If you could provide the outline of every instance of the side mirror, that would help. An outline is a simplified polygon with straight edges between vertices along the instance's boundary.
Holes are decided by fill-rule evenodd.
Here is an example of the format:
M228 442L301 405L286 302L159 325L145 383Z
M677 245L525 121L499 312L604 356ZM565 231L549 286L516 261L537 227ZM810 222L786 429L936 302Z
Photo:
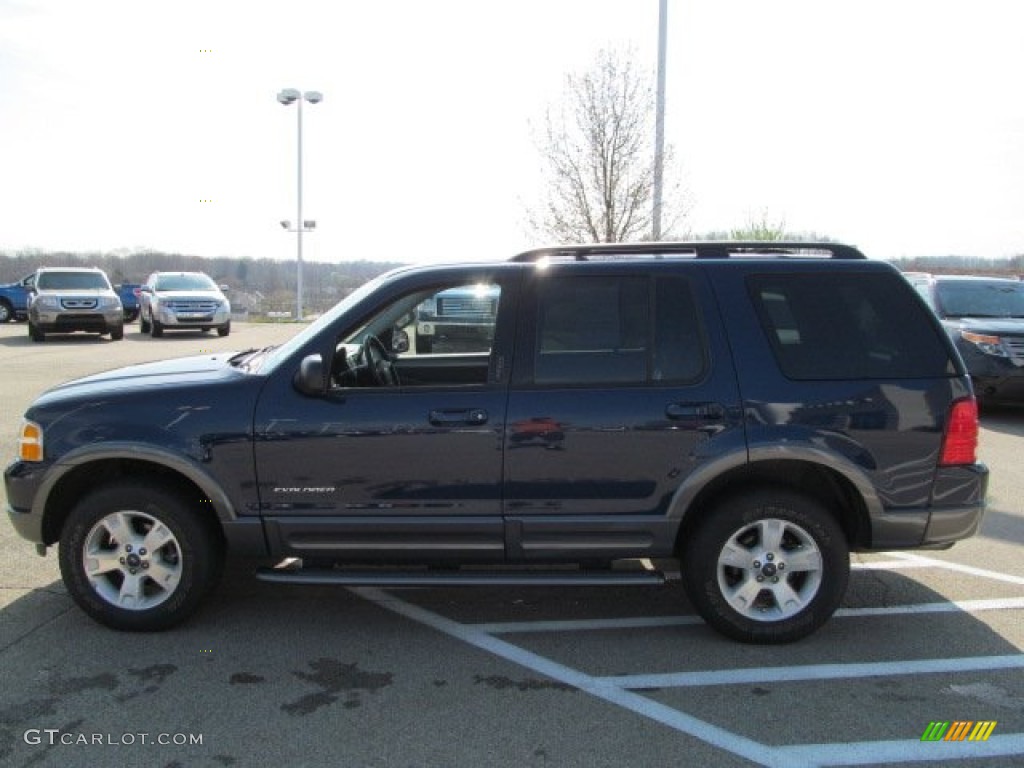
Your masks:
M223 292L226 292L231 290L229 285L225 284L221 284L217 287Z
M137 290L138 293L144 293L151 294L153 289L147 285L141 285Z
M321 354L312 354L307 356L301 361L299 369L296 373L293 382L298 391L308 396L321 396L327 391L327 378Z

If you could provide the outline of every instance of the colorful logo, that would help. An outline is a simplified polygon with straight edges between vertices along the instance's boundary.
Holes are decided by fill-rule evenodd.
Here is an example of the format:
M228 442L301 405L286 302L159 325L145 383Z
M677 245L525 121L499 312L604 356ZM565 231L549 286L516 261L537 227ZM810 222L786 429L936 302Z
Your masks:
M921 741L987 741L997 725L997 721L931 721L921 736Z

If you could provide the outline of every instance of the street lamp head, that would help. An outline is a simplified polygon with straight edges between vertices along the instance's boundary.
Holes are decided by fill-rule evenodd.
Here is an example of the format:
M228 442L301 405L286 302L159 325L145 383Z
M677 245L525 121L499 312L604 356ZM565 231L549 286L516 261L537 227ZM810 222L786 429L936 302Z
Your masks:
M316 225L316 220L304 220L302 224L303 228L307 230L311 230L315 229Z
M289 229L290 225L290 221L288 220L281 220L280 222L280 226L284 229Z
M284 105L289 105L297 100L301 97L301 93L296 89L290 88L280 91L277 95L277 100Z
M323 94L318 91L308 91L303 95L307 101L312 104L316 104L323 100Z

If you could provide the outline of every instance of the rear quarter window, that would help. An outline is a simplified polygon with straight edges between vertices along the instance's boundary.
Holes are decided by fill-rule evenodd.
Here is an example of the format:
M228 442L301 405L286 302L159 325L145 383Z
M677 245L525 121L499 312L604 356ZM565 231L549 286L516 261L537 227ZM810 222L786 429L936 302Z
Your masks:
M885 379L894 378L931 378L955 375L956 368L944 339L927 310L913 294L913 288L897 274L844 272L831 274L779 274L750 276L747 283L754 306L781 370L788 378L802 380Z

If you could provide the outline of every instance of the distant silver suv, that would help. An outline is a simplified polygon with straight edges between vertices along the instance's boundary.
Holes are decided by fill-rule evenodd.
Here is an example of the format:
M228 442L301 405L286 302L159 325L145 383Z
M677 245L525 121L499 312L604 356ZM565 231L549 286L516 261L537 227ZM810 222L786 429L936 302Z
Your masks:
M109 334L112 340L123 339L123 307L106 274L98 268L70 268L40 268L35 274L28 306L28 330L30 338L36 342L44 341L47 333L67 333L82 331Z
M227 336L230 332L231 305L220 288L209 276L201 272L154 272L139 291L140 311L140 331L156 338L163 335L164 330L189 329L210 330L215 328L219 336Z

